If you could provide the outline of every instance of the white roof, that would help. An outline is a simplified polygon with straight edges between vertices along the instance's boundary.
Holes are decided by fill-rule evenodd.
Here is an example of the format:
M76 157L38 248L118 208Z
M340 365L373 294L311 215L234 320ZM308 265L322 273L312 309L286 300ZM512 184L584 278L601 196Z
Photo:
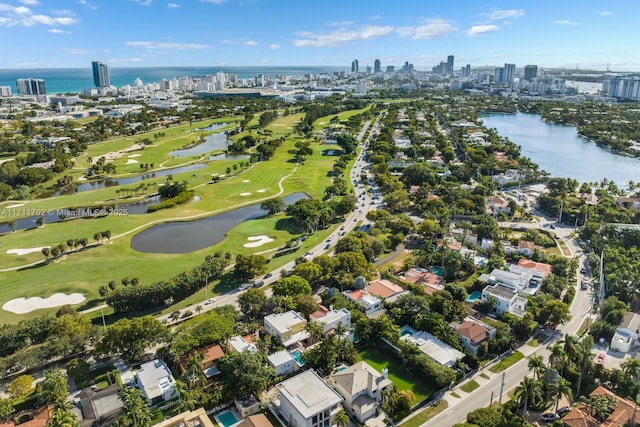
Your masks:
M342 396L334 390L312 370L307 370L295 376L276 385L279 391L280 399L286 399L306 420L316 414L330 408L343 400Z
M282 350L271 354L267 356L268 361L274 366L279 366L288 362L292 362L294 360L290 353L286 350Z
M152 361L142 364L140 368L136 373L140 387L143 389L147 397L151 400L156 397L162 396L164 391L175 385L175 381L169 369L163 360L157 359Z
M420 331L415 334L402 336L401 339L414 343L421 351L443 366L451 367L455 362L465 356L463 353L454 348L425 331Z
M277 331L281 334L288 332L292 326L306 321L300 314L293 310L283 313L277 313L269 315L264 318L265 325L268 324Z

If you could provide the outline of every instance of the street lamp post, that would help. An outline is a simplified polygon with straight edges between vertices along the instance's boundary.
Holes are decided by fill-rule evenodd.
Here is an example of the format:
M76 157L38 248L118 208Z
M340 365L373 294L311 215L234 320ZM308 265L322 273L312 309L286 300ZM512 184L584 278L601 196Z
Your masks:
M206 276L205 291L205 299L209 300L208 299L208 282L209 276Z

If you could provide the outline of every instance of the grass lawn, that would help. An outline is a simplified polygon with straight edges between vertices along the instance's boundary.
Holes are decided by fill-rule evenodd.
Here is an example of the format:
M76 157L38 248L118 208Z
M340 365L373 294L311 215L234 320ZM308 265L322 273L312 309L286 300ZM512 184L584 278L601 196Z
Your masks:
M492 373L499 373L507 369L514 364L523 359L524 359L524 355L520 351L515 351L510 355L505 358L489 369Z
M452 397L459 398L461 398L461 396L457 393L455 391L450 393Z
M296 192L304 192L314 198L322 197L324 190L331 182L329 173L338 157L321 155L323 150L334 147L312 143L313 152L299 168L295 168L295 143L301 140L301 136L291 134L292 127L302 118L302 114L293 114L274 121L269 127L274 135L290 135L278 149L272 159L254 165L248 169L214 184L210 183L212 173L225 174L225 169L238 161L213 161L195 173L188 172L174 176L174 180L185 180L200 198L200 202L187 204L149 214L68 220L63 222L47 224L42 228L19 231L2 235L1 268L9 268L40 262L36 266L10 271L0 272L0 306L9 300L20 297L49 296L58 292L81 292L87 299L78 309L86 309L102 304L97 288L113 280L119 282L122 277L138 277L142 283L165 280L200 264L208 254L220 250L246 254L273 250L297 236L278 225L284 215L253 220L241 224L229 231L225 240L218 245L185 254L143 254L130 249L130 237L153 224L179 219L193 219L209 216L238 207L260 202L276 195L282 190L282 196ZM115 191L118 186L52 198L26 201L29 209L55 209L76 206L90 206L119 198ZM44 257L39 251L24 255L10 255L5 252L12 248L28 248L56 245L69 239L87 237L91 245L84 250L70 253L63 258L44 264ZM135 139L150 138L167 152L185 143L172 141L189 129L187 124L157 132L164 132L165 136L154 140L153 133L138 135ZM89 155L96 156L130 146L133 142L127 138L121 138L89 146ZM20 316L0 309L0 323L14 323L25 318L54 313L58 308L37 310ZM270 270L276 268L295 258L315 244L316 237L312 237L303 243L299 251L273 260L269 265ZM243 248L248 236L265 233L276 240L257 248ZM96 245L93 239L94 233L110 229L112 236L111 241ZM177 303L170 311L204 299L204 289L188 299ZM318 232L317 241L323 241L335 226ZM225 288L212 283L209 290L214 294ZM193 128L209 125L213 120L193 124ZM165 176L144 181L165 182ZM90 314L95 318L102 314L98 311ZM228 123L230 118L215 121ZM249 192L251 196L239 196ZM111 314L108 308L104 315ZM143 163L149 161L139 157ZM86 162L86 158L77 162Z
M539 343L538 339L532 337L525 343L529 346L533 347L537 347L540 345L540 341Z
M418 427L449 407L448 406L448 402L446 400L442 400L435 405L427 408L421 411L416 415L411 418L405 422L399 425L399 427Z
M481 373L480 376L485 379L490 379L490 377L485 373Z
M371 346L364 349L359 352L360 359L365 361L377 370L381 372L383 368L388 368L389 372L389 378L396 386L400 390L411 390L414 394L416 399L415 403L422 401L434 392L434 389L419 376L412 372L406 369L401 360L390 351L387 351L381 348Z
M460 387L461 390L465 392L470 393L479 387L479 385L476 381L472 379Z
M587 333L592 323L592 319L590 317L586 317L588 318L585 318L580 327L576 333L577 337L581 337L586 333Z

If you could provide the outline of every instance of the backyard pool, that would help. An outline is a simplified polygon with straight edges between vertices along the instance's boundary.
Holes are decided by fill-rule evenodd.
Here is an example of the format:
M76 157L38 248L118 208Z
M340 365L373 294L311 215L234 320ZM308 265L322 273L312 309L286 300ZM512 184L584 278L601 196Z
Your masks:
M302 352L299 350L294 350L289 353L300 367L304 366L304 362L302 360Z
M232 426L236 424L240 421L236 416L231 410L224 410L226 411L221 412L214 417L219 424L224 427L228 427Z
M443 268L439 266L431 266L430 269L431 272L441 277L444 277L443 270Z
M474 303L477 300L481 298L482 294L482 293L478 291L474 291L467 297L466 302L470 303Z

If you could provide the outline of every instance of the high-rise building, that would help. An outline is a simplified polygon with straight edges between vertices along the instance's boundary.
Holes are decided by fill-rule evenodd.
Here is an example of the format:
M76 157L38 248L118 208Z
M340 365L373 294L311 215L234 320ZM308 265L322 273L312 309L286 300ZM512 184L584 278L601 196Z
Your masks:
M381 71L381 63L379 59L375 59L374 64L374 73L380 73Z
M389 73L394 73L395 71L395 66L394 66L391 65L386 67L386 72Z
M453 74L454 66L454 55L449 55L447 58L447 65L446 74Z
M351 68L351 72L354 73L358 73L359 71L359 64L357 59L356 59L352 61Z
M505 63L504 66L503 82L506 83L513 83L515 74L515 68L516 68L515 64L511 64Z
M536 78L537 76L537 65L526 65L524 68L524 79L528 81L530 81Z
M12 95L10 86L0 86L0 96L10 96Z
M25 95L42 95L46 94L45 83L43 79L29 78L25 79L17 79L16 84L18 90L18 94Z
M92 66L94 85L99 88L104 87L110 87L110 81L108 67L107 65L97 61L93 61Z

